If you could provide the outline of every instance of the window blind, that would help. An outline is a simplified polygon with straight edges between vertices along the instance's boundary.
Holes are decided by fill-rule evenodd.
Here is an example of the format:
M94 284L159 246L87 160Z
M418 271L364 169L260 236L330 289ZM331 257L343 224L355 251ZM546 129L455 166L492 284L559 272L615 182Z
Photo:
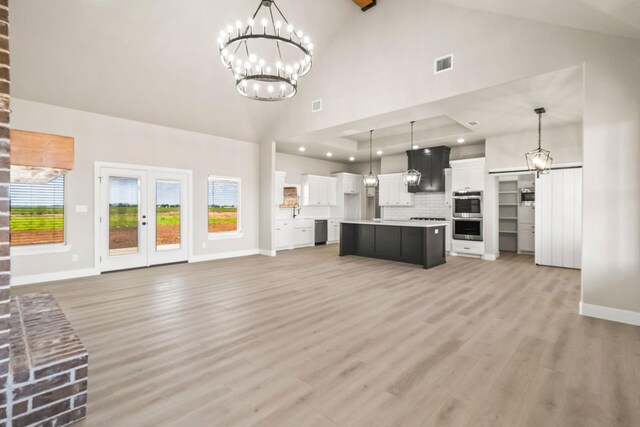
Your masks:
M64 243L64 176L60 176L46 184L10 184L10 221L11 237L10 241L12 246L17 246L41 244Z

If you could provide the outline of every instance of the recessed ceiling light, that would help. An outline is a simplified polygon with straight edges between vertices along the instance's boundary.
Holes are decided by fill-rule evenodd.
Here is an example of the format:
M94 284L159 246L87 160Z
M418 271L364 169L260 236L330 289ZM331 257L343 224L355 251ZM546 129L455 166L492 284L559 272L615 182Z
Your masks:
M464 138L461 138L457 139L457 142L460 143L464 143L465 141L465 139Z
M331 152L327 152L326 155L328 157L332 157L333 154Z
M417 149L420 147L417 145L413 145L413 149Z
M382 155L383 153L383 151L382 150L378 150L377 153L377 155Z
M349 161L355 161L355 157L351 156L350 158L349 156Z
M426 154L430 153L430 149L426 148L428 149L424 149L424 153L428 153Z
M299 146L299 151L302 152L303 152L307 149L305 147L301 146L300 148Z

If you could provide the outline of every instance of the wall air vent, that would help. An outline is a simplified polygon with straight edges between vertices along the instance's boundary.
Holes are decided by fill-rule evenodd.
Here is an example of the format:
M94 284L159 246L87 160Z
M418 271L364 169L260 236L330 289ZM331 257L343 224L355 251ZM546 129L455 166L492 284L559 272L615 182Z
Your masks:
M475 121L471 121L467 122L467 125L471 126L475 126L479 125L479 122Z
M434 59L434 74L436 74L450 70L453 68L453 54L451 54L446 56Z
M322 99L320 99L312 102L311 109L312 113L320 112L322 109Z

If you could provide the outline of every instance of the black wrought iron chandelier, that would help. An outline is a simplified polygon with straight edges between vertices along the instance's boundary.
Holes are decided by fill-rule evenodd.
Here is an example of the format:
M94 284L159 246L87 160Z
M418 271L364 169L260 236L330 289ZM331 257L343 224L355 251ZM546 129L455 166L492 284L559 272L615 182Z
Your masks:
M373 174L372 168L373 162L372 148L373 134L374 130L370 130L370 169L368 174L363 177L363 183L366 188L373 188L377 187L379 179L377 175Z
M550 172L553 161L553 159L550 155L550 151L541 148L542 122L542 115L547 111L543 108L538 108L534 110L537 115L538 113L538 148L529 152L525 155L529 171L535 172L538 177L542 174L547 174Z
M420 182L421 178L421 173L414 169L410 168L410 169L403 173L403 180L404 184L410 187L418 186ZM410 151L413 150L414 142L414 125L415 121L411 121L411 132Z
M313 46L309 37L302 30L294 28L284 15L274 0L260 0L260 4L251 18L245 23L238 21L221 32L218 41L220 55L223 65L233 72L238 92L247 98L263 101L278 101L291 98L297 94L298 80L309 72L312 66Z

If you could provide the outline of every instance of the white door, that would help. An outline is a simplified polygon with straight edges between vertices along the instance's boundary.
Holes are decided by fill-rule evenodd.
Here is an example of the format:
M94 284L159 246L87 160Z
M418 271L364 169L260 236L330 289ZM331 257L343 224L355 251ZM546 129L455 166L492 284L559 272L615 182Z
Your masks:
M123 168L102 167L99 172L100 184L100 207L99 211L100 237L100 272L143 267L159 264L186 261L188 257L188 223L189 213L187 196L188 192L188 174Z
M582 168L554 170L549 174L543 175L536 179L535 236L535 256L537 264L581 269L582 197Z
M188 205L187 201L188 187L188 176L184 174L151 171L149 175L149 203L148 228L149 232L148 265L154 265L186 261L188 257Z
M147 204L148 196L147 173L143 171L111 168L101 168L100 175L101 190L100 227L101 244L100 271L118 270L146 266L148 258L147 253L148 229Z

